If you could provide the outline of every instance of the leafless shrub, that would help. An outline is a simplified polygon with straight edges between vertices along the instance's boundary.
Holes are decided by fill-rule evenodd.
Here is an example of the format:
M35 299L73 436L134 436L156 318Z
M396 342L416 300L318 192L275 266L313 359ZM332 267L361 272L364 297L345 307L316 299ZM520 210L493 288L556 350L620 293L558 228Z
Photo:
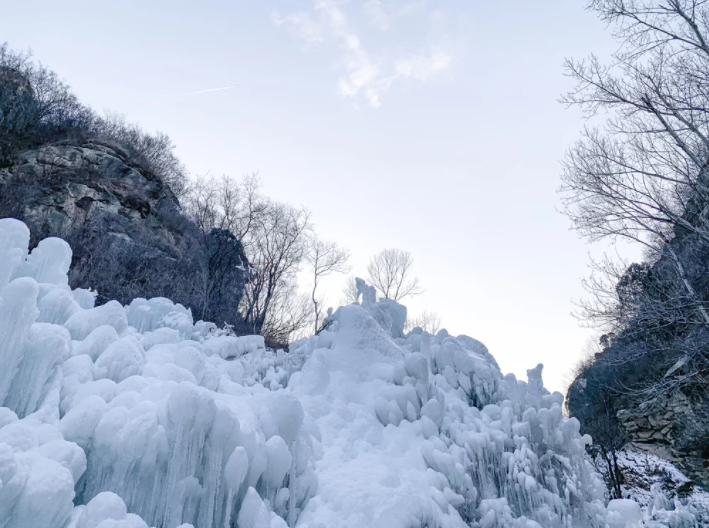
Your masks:
M346 249L339 247L335 242L327 242L312 236L305 256L312 279L312 283L311 300L313 305L314 319L314 331L318 332L321 319L324 299L318 297L317 289L319 284L323 278L334 273L346 273L350 270L350 266L348 265L349 253Z
M437 313L432 311L425 310L414 317L407 319L406 328L404 329L408 332L417 327L431 334L436 334L441 327L441 320Z
M101 139L108 139L118 142L131 154L132 162L154 175L165 183L180 197L186 191L187 175L186 171L174 152L174 145L167 135L160 132L153 134L144 131L138 125L127 123L123 117L112 113L102 117L88 107L80 103L67 84L58 77L56 73L39 63L33 61L30 53L14 53L6 43L0 46L0 166L10 164L10 158L18 152L48 143L65 140L83 141Z
M33 63L30 53L14 53L5 42L0 47L0 162L7 164L10 156L17 151L29 148L45 142L80 136L91 130L95 120L95 114L91 110L81 104L66 84L53 72L41 64Z
M226 176L219 178L204 178L195 182L184 197L185 211L198 227L206 242L210 232L225 231L231 233L244 253L243 266L247 268L247 275L236 309L243 321L243 331L265 335L271 343L283 346L289 342L286 336L296 335L306 323L310 325L310 310L306 310L309 317L304 317L302 296L296 292L297 274L306 257L311 226L309 212L304 209L274 202L261 195L259 178L255 173L240 180ZM214 258L209 260L204 271L204 280L207 290L220 283L218 279L224 269L230 267L223 248L215 248Z
M187 170L174 152L175 147L168 135L162 132L150 133L143 130L139 125L127 122L124 116L118 114L108 113L103 117L95 118L94 133L100 137L109 138L130 149L134 159L147 170L162 180L179 197L185 196L188 184Z
M359 301L359 292L354 275L351 275L347 277L345 285L342 290L340 299L339 304L343 306L346 305L356 303Z
M386 249L372 257L367 267L367 278L369 283L373 285L384 298L398 301L406 297L421 294L418 278L410 276L413 264L413 259L410 253L397 249Z

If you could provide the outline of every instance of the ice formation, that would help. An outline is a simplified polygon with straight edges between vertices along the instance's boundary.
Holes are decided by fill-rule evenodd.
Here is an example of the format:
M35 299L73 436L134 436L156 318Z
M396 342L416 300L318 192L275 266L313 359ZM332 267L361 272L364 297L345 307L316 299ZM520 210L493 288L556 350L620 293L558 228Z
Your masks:
M560 393L549 394L541 384L541 366L529 371L529 384L503 374L483 344L466 336L429 335L418 328L404 336L405 308L391 301L375 302L372 289L361 281L362 302L330 312L322 333L292 344L288 352L267 350L260 336L236 337L206 322L193 323L190 311L165 299L137 299L125 307L114 301L94 308L94 292L69 289L67 276L72 250L60 239L45 239L29 254L29 232L22 222L6 218L0 221L0 528L288 528L419 528L628 528L643 525L633 501L604 502L604 485L583 454L590 437L580 435L578 420L562 416Z

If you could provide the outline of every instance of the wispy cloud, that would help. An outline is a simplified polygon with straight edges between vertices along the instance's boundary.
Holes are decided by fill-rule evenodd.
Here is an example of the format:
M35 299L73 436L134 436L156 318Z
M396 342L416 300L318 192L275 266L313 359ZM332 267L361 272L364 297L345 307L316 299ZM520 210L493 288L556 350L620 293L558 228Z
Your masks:
M424 82L450 68L454 58L443 49L426 42L416 51L391 53L385 45L365 45L367 25L385 33L395 23L409 16L428 16L426 0L410 1L392 0L388 1L368 0L362 7L362 12L353 14L345 10L347 2L340 0L315 0L311 10L292 13L284 16L275 11L271 17L276 25L285 27L289 32L305 41L309 45L334 44L340 51L339 67L343 72L337 82L337 89L342 96L356 101L362 98L374 109L381 105L383 95L396 83L409 80Z
M283 26L289 30L293 35L303 39L308 43L315 43L322 42L324 38L320 24L314 20L309 13L303 12L297 12L282 16L277 11L272 14L272 21L278 26Z
M370 24L382 31L385 31L389 29L391 25L391 16L383 7L381 0L368 0L364 5L364 11Z
M368 0L363 4L363 9L370 25L382 31L386 31L398 20L411 16L425 13L428 4L428 0L403 1L399 0Z
M202 94L212 92L220 91L235 88L235 84L230 86L222 87L203 90L181 94L185 96L186 96Z
M440 51L433 51L424 55L417 55L397 61L395 67L396 73L399 78L406 79L415 79L424 81L444 71L450 67L452 62L452 57L447 53Z

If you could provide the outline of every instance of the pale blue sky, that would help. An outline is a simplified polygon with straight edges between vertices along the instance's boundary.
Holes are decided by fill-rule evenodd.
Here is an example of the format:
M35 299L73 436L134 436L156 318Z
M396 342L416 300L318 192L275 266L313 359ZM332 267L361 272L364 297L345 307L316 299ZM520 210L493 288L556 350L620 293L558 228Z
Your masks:
M271 0L267 1L24 1L3 6L0 37L17 50L31 48L37 58L65 77L83 101L98 109L119 112L148 129L169 132L190 172L239 175L259 170L268 196L310 208L319 234L351 249L355 273L362 275L369 256L387 246L411 250L425 293L407 304L414 314L422 309L436 310L451 333L465 333L484 341L503 368L525 379L525 370L543 361L546 385L561 390L564 375L578 358L589 334L570 315L573 300L583 296L579 278L585 276L589 247L568 231L569 223L558 211L559 159L583 126L577 110L565 110L556 99L571 86L561 70L564 57L605 56L614 49L610 37L582 0L517 0L498 2L476 0L404 1ZM331 301L339 299L339 279L330 279ZM232 89L190 95L183 94L227 86Z

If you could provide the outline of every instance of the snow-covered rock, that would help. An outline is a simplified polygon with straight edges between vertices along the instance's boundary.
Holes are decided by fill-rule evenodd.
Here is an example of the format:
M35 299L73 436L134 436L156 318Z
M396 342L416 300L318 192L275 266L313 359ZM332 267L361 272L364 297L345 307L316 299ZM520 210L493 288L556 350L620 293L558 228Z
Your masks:
M631 500L639 505L646 528L658 528L668 526L674 528L692 528L709 525L709 493L697 486L675 466L666 460L652 454L633 450L621 450L616 453L617 463L623 474L624 482L620 485L623 498ZM608 475L606 460L600 455L592 461L604 477Z

